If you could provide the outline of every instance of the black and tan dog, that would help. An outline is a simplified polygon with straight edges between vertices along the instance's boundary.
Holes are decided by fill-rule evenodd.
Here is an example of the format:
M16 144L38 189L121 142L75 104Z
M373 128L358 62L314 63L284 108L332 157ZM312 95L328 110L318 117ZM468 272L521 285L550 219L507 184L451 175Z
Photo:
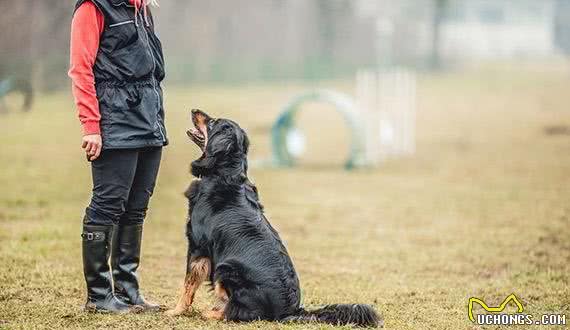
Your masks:
M263 207L259 201L257 190L247 177L247 157L249 142L245 131L236 123L230 120L212 118L200 110L192 110L192 120L195 127L186 133L199 146L204 154L192 163L192 174L198 178L193 181L186 193L189 203L187 230L188 246L187 271L182 294L176 307L166 313L171 316L183 314L191 305L198 287L206 280L212 283L217 302L213 309L203 314L206 318L233 321L273 320L280 321L315 321L333 324L352 324L360 326L378 326L380 322L377 315L371 306L356 304L343 304L329 305L317 310L307 311L300 306L301 294L298 277L287 251L278 234L263 214Z

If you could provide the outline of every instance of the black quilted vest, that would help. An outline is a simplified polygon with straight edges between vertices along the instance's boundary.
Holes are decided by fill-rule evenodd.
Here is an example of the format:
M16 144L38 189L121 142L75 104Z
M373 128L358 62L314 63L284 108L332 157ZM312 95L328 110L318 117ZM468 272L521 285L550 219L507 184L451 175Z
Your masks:
M79 0L76 5L76 9L86 1L92 1L103 14L105 26L101 36L99 49L93 69L101 116L100 124L102 133L103 149L118 149L163 146L168 144L164 121L163 92L160 84L165 75L164 60L161 43L154 32L154 23L149 16L150 27L146 25L142 8L139 12L139 16L135 21L135 8L126 0Z

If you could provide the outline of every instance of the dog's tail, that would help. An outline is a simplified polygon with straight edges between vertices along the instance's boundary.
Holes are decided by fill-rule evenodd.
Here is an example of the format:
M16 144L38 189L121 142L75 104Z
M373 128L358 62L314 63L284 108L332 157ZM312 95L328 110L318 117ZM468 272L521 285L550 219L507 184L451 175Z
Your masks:
M297 314L289 316L282 320L285 322L314 322L325 323L333 325L353 325L361 327L383 327L383 322L375 311L372 306L363 304L331 304L315 310L308 311L304 309L299 309Z

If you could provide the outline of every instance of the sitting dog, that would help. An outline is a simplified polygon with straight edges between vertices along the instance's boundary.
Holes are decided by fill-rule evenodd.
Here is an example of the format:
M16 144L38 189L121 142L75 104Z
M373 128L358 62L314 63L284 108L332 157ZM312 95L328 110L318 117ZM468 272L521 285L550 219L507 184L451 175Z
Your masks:
M307 311L300 306L301 296L299 280L290 257L278 234L265 217L256 187L249 181L247 174L247 157L249 141L245 131L235 122L225 119L215 119L200 110L191 110L194 127L187 132L188 136L204 152L200 158L192 162L191 171L196 178L185 193L189 203L187 229L188 249L186 274L182 294L175 308L166 313L171 316L183 314L191 305L197 290L204 281L210 281L217 301L212 310L202 314L209 319L236 321L271 320L278 321L314 321L338 325L351 324L366 327L378 326L380 321L372 306L356 304L341 304L329 305L317 310Z

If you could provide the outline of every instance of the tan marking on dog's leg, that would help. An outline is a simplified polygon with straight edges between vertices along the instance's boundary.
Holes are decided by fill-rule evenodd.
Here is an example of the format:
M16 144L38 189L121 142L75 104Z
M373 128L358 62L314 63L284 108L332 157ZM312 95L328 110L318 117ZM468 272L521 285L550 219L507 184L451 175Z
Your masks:
M216 302L213 308L209 311L202 313L202 316L207 319L219 320L223 320L225 316L225 311L229 298L227 293L220 282L216 282L214 288L214 294L216 298Z
M181 296L175 308L166 312L167 315L172 316L180 315L186 311L192 305L195 294L201 284L209 277L211 267L209 258L199 258L191 263L190 272L186 274Z
M225 289L221 283L220 282L216 282L214 288L214 293L216 297L217 298L222 301L227 302L229 298L228 299L228 295Z

